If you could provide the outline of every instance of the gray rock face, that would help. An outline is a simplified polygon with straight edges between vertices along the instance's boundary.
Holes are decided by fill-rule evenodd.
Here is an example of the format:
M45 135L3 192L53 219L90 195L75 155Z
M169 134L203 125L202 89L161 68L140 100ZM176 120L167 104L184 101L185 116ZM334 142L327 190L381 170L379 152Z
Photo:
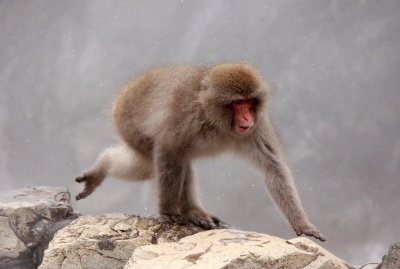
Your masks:
M39 269L94 269L123 268L135 249L141 246L166 242L175 242L184 237L203 231L204 230L194 225L183 226L159 222L156 218L144 218L122 214L107 214L96 216L83 216L72 222L66 227L58 232L50 243Z
M42 186L44 187L28 187L17 190L1 191L0 196L0 268L9 268L18 269L35 268L41 263L44 251L47 247L49 242L53 237L56 231L68 224L71 220L77 217L73 212L70 202L70 195L66 188Z
M288 241L274 236L252 232L246 232L234 230L212 230L199 233L182 239L175 243L166 243L144 246L136 249L124 269L142 269L152 268L157 269L176 268L191 268L236 269L251 268L255 269L260 268L281 268L312 269L316 268L331 269L347 269L351 268L347 264L307 238L299 237Z

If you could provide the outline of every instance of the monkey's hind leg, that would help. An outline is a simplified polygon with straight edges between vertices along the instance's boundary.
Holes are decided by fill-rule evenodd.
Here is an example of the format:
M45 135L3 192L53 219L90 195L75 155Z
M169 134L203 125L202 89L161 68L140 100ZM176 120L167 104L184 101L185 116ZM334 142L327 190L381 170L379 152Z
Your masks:
M192 166L190 164L185 167L184 176L184 181L181 199L181 210L183 215L186 220L197 225L207 229L212 229L220 226L220 222L221 222L219 218L207 212L203 209L197 196L196 184L195 184Z
M76 178L76 182L85 184L83 191L76 196L76 201L87 197L102 183L107 176L111 176L122 179L136 181L141 181L153 177L153 167L150 161L140 156L124 145L118 145L120 146L111 147L104 150L100 155L94 166Z

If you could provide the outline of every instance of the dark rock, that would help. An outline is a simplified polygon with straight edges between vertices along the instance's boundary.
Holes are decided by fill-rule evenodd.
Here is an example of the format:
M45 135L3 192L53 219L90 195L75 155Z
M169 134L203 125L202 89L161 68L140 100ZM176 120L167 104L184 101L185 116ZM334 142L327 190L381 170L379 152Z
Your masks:
M389 250L387 255L386 255L382 258L382 262L379 266L378 269L399 269L400 267L400 242L399 242L390 246Z

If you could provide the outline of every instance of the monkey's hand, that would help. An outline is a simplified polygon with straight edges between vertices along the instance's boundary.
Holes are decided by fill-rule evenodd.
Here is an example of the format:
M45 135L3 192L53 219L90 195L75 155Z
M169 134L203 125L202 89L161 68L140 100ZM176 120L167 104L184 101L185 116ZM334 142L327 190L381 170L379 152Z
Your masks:
M323 242L326 241L326 240L325 236L321 234L315 226L310 223L300 221L292 226L298 237L299 236L303 234L309 236L311 236Z
M220 219L217 217L210 214L199 208L194 208L189 210L184 214L184 216L185 220L203 228L208 229L213 229L218 227L220 223Z

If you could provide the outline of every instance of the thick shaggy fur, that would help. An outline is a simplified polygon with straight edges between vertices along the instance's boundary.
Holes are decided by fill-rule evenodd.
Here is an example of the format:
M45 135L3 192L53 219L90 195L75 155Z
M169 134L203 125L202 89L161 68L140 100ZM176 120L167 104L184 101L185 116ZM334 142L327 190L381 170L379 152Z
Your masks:
M303 209L290 172L283 159L280 145L269 119L267 109L268 90L259 73L250 65L240 63L203 66L169 66L146 71L122 88L114 103L113 116L116 129L123 141L120 146L106 149L100 156L95 165L76 180L85 183L85 190L78 195L77 199L85 198L98 187L107 175L132 180L143 180L156 177L159 189L159 208L161 216L167 220L180 222L189 221L207 228L212 228L219 224L218 218L208 213L201 207L195 190L191 160L196 157L213 155L224 150L233 150L248 159L264 173L267 187L278 206L282 211L297 234L305 234L313 236L321 240L326 240L310 222ZM239 100L251 100L254 125L242 134L234 131L235 123L235 113L230 105Z

